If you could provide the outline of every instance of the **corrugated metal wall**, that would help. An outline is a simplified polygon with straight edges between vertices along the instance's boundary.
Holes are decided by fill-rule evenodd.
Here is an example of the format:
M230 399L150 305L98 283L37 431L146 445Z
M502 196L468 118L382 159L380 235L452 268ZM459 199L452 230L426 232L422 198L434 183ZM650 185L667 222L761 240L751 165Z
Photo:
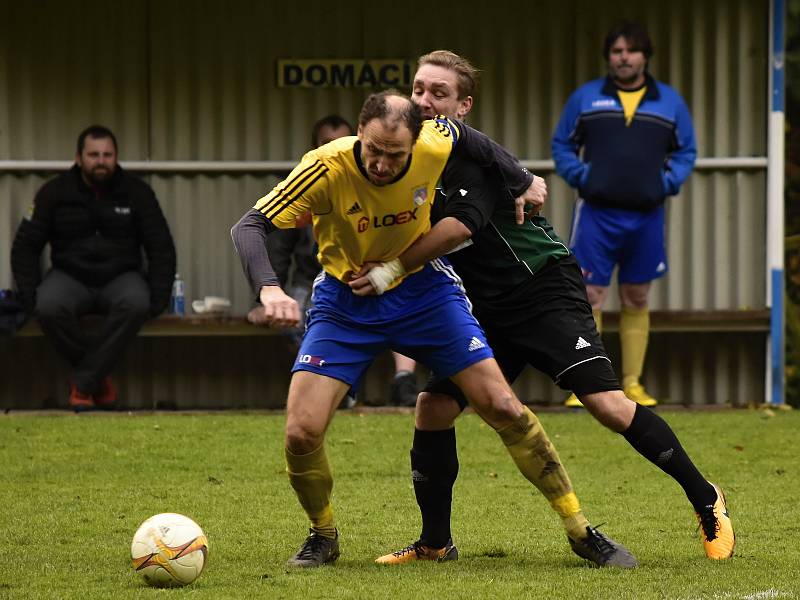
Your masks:
M682 92L694 117L701 157L764 156L768 3L743 0L682 0L633 4L616 0L600 4L574 0L494 3L489 26L483 4L447 2L401 6L387 0L338 3L314 0L296 6L286 2L146 0L112 5L86 0L77 2L0 0L0 68L0 159L62 160L72 158L76 133L91 122L104 122L117 133L123 160L295 160L305 151L312 122L332 111L354 120L366 90L276 88L275 64L278 58L413 58L427 50L445 47L468 56L485 72L470 123L495 137L524 159L549 159L549 138L567 95L578 85L605 72L600 50L606 29L621 16L642 18L649 26L656 50L650 70ZM669 238L670 274L655 285L653 308L682 309L764 307L765 173L757 170L697 171L679 196L670 200ZM190 299L209 294L230 296L238 313L246 310L250 297L229 240L228 228L276 179L263 175L156 175L148 177L163 205L178 245L179 265ZM0 174L0 287L12 284L6 253L15 229L45 174ZM552 174L547 214L564 238L569 234L573 192Z

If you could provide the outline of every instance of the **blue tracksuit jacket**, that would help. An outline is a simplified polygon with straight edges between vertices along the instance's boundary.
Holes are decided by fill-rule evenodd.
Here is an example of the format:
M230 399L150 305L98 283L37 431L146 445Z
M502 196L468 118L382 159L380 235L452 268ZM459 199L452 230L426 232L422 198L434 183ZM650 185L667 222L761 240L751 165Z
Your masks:
M552 139L552 152L558 173L572 186L578 189L581 198L595 205L644 211L648 211L662 204L667 196L677 194L681 185L691 172L696 156L696 141L687 105L674 89L646 74L646 92L636 111L631 125L627 127L614 82L608 77L590 81L579 88L569 97ZM583 147L583 157L578 156Z

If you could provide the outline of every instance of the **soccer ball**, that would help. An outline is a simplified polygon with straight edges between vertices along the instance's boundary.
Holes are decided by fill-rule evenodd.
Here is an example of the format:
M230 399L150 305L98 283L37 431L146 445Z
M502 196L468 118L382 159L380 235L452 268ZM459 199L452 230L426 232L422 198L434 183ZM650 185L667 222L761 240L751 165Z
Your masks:
M156 587L180 587L193 582L201 573L207 560L208 550L208 541L201 528L191 519L183 515L172 513L162 513L151 517L142 523L134 535L131 547L131 555L133 568L142 575L147 584Z

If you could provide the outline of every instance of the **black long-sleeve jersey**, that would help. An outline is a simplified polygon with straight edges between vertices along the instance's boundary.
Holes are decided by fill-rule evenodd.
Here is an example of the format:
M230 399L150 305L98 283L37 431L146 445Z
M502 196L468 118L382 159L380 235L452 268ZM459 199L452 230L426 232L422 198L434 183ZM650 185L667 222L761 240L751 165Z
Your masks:
M477 311L521 309L530 303L530 286L535 285L536 274L557 260L572 255L567 246L556 234L546 218L538 216L528 219L521 225L516 224L514 197L507 192L501 174L494 168L482 168L473 161L465 160L462 150L456 148L445 168L431 215L433 224L446 217L456 218L472 232L471 238L447 256L464 282L468 294Z

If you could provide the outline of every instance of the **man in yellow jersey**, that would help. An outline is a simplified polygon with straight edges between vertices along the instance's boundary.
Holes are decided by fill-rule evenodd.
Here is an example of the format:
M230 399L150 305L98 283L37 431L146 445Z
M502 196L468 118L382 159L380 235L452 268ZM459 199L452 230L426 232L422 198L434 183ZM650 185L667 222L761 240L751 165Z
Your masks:
M691 118L685 102L673 88L654 79L646 70L653 48L645 27L639 23L623 22L610 29L602 52L608 63L608 76L584 84L569 97L552 139L552 151L558 173L578 191L579 198L575 206L570 246L580 264L598 330L602 327L601 314L614 268L619 265L618 278L621 307L620 338L622 357L622 384L625 394L640 405L651 406L658 404L640 383L649 335L648 296L652 281L668 272L664 238L665 198L676 194L692 169L697 153ZM582 406L574 393L566 401L567 406Z
M247 276L264 309L264 319L274 325L292 326L299 318L297 303L278 287L264 248L264 237L277 228L292 228L299 216L311 211L323 272L315 284L306 333L297 356L288 393L285 454L290 482L312 525L308 536L289 566L316 567L337 560L340 546L331 503L332 477L324 446L324 435L337 405L350 387L355 388L375 355L392 348L427 365L435 374L451 378L463 390L471 405L498 433L522 474L550 497L568 532L583 536L588 525L557 453L536 417L514 395L496 364L483 332L471 313L462 285L447 262L439 259L409 273L398 272L384 295L363 297L353 294L347 284L365 263L393 261L430 227L430 209L438 180L456 142L476 163L489 168L500 167L513 197L528 188L532 178L510 156L477 132L447 119L424 121L420 109L406 97L390 90L368 97L359 116L357 137L344 137L305 155L300 164L233 227L232 236ZM634 566L636 561L624 548L610 540L622 566Z

